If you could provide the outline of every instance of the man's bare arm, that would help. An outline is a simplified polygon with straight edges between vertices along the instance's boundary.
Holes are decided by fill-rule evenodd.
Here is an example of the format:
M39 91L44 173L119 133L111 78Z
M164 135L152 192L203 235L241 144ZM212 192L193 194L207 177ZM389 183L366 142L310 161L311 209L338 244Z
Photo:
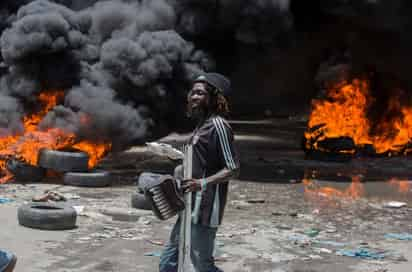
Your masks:
M216 184L229 181L231 179L237 178L239 174L239 169L237 168L232 170L225 167L226 168L224 168L215 174L205 178L207 186L208 185Z

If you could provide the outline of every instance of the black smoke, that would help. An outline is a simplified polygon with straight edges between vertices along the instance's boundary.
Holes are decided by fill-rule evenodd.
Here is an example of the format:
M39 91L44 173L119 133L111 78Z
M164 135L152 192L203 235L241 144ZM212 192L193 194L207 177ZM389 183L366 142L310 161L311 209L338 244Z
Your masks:
M56 107L41 121L40 128L58 127L77 134L79 139L112 140L114 149L118 149L133 142L141 142L148 138L166 133L177 126L184 117L184 101L189 81L203 70L213 69L213 64L208 55L198 50L173 30L175 22L174 7L164 0L146 1L104 1L82 6L80 1L55 1L37 0L22 6L18 9L10 24L2 33L0 43L5 73L1 78L0 124L10 133L21 131L22 115L36 110L36 96L40 91L55 90L65 90L65 99L63 104Z
M23 109L21 105L18 100L11 96L0 94L0 137L4 137L10 135L10 133L14 134L21 133L23 129L23 127L21 123L21 119L23 115Z
M312 84L323 61L321 52L330 47L345 47L356 60L365 60L361 65L353 64L357 68L387 51L385 47L368 51L369 58L363 57L364 49L358 50L363 38L357 31L390 33L404 40L410 40L412 6L409 1L371 0L317 0L311 1L289 0L93 0L27 0L13 1L0 2L0 46L1 52L0 77L0 124L3 133L17 133L22 130L21 117L36 109L36 95L41 91L60 89L67 93L64 102L48 114L41 124L42 128L61 127L74 132L81 138L112 139L119 148L132 142L140 142L150 137L158 136L180 127L184 121L185 97L191 79L202 71L218 70L232 78L238 96L262 109L260 104L281 101L272 97L279 93L288 97L287 101L299 101L299 97L306 96L301 87ZM244 110L251 107L237 107Z
M193 39L207 39L214 42L220 40L221 43L223 38L227 41L228 36L238 42L249 44L272 44L279 41L284 35L292 29L293 23L293 19L289 10L289 0L261 0L257 1L253 0L231 0L227 1L219 0L208 0L204 1L194 0L182 0L173 2L177 13L176 29L184 35Z

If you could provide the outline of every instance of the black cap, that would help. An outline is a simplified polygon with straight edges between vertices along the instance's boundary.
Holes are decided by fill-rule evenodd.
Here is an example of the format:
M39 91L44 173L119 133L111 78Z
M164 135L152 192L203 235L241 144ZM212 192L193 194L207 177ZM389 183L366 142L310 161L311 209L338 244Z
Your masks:
M193 83L200 82L204 82L216 88L218 92L219 92L225 96L226 96L230 95L231 91L231 83L229 79L221 74L217 73L204 73L196 78Z

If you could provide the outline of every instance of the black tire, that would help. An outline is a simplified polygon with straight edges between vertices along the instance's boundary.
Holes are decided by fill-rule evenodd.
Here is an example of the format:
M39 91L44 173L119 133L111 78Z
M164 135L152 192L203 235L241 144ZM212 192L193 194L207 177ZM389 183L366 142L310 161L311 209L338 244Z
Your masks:
M20 225L27 227L46 230L61 230L72 229L76 227L76 221L77 215L75 210L71 207L66 205L62 205L50 203L29 203L23 205L19 207L18 212L18 221Z
M111 184L111 180L110 173L106 171L98 171L94 172L68 172L64 174L63 179L63 183L67 185L75 186L92 187L103 187L108 186Z
M60 151L47 149L43 149L39 151L39 156L38 160L39 166L43 167L47 169L51 169L60 172L84 172L88 170L88 165L89 157L87 153L81 152L74 152Z
M352 150L356 150L356 146L353 139L349 137L345 136L340 136L342 137L327 138L323 140L318 142L318 146L322 148L327 151L336 153L347 150L349 151Z
M146 198L144 194L137 193L133 193L131 197L131 204L133 208L145 210L152 210L152 207L151 202L147 199Z
M15 181L24 182L39 182L44 178L46 174L46 170L44 168L30 165L24 162L23 162L13 159L7 161L6 166L8 170L12 173Z

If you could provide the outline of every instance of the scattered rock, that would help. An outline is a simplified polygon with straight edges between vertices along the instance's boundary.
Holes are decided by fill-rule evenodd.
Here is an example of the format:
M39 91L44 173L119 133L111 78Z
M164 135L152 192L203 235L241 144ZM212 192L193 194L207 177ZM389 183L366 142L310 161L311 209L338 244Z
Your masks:
M337 229L333 227L327 227L329 228L325 229L325 232L328 233L336 233L337 231Z
M254 204L258 204L265 203L265 200L263 199L248 199L247 202L248 203Z
M280 225L276 225L276 228L283 230L290 230L294 229L290 226L285 224L278 224Z
M63 195L67 200L71 200L80 199L80 196L76 194L66 193L63 194Z
M316 260L323 259L323 257L319 255L316 255L310 254L308 257L313 260Z
M47 191L46 189L45 194L38 196L34 196L32 199L33 202L48 202L49 200L54 201L67 201L66 197L63 195L57 192L51 191Z
M140 217L140 215L139 214L134 212L134 210L130 210L125 208L108 208L104 209L101 209L100 212L105 215L113 217L112 218L112 220L119 221L138 221Z
M140 219L139 217L138 223L141 224L145 225L149 225L153 222L152 221L142 217Z
M150 256L159 257L161 256L161 252L159 251L152 251L154 252L150 252L144 253L144 256Z
M234 208L239 209L243 209L248 207L252 205L251 204L245 201L241 200L232 200L231 203L232 206L234 206Z
M89 236L96 239L98 240L105 239L113 238L112 237L114 236L104 233L93 233Z
M333 252L332 250L325 248L313 248L314 251L319 254L323 253L328 254L332 254Z
M147 242L151 244L156 245L163 246L165 244L163 240L156 240L146 239Z
M296 212L280 212L276 211L271 213L273 214L271 215L278 216L284 216L297 217L298 215L298 213Z
M407 203L403 202L393 201L391 201L386 203L385 202L384 207L389 208L401 208L407 206Z
M312 229L307 230L304 232L307 236L312 237L316 237L320 232L320 230L315 228L310 228Z

